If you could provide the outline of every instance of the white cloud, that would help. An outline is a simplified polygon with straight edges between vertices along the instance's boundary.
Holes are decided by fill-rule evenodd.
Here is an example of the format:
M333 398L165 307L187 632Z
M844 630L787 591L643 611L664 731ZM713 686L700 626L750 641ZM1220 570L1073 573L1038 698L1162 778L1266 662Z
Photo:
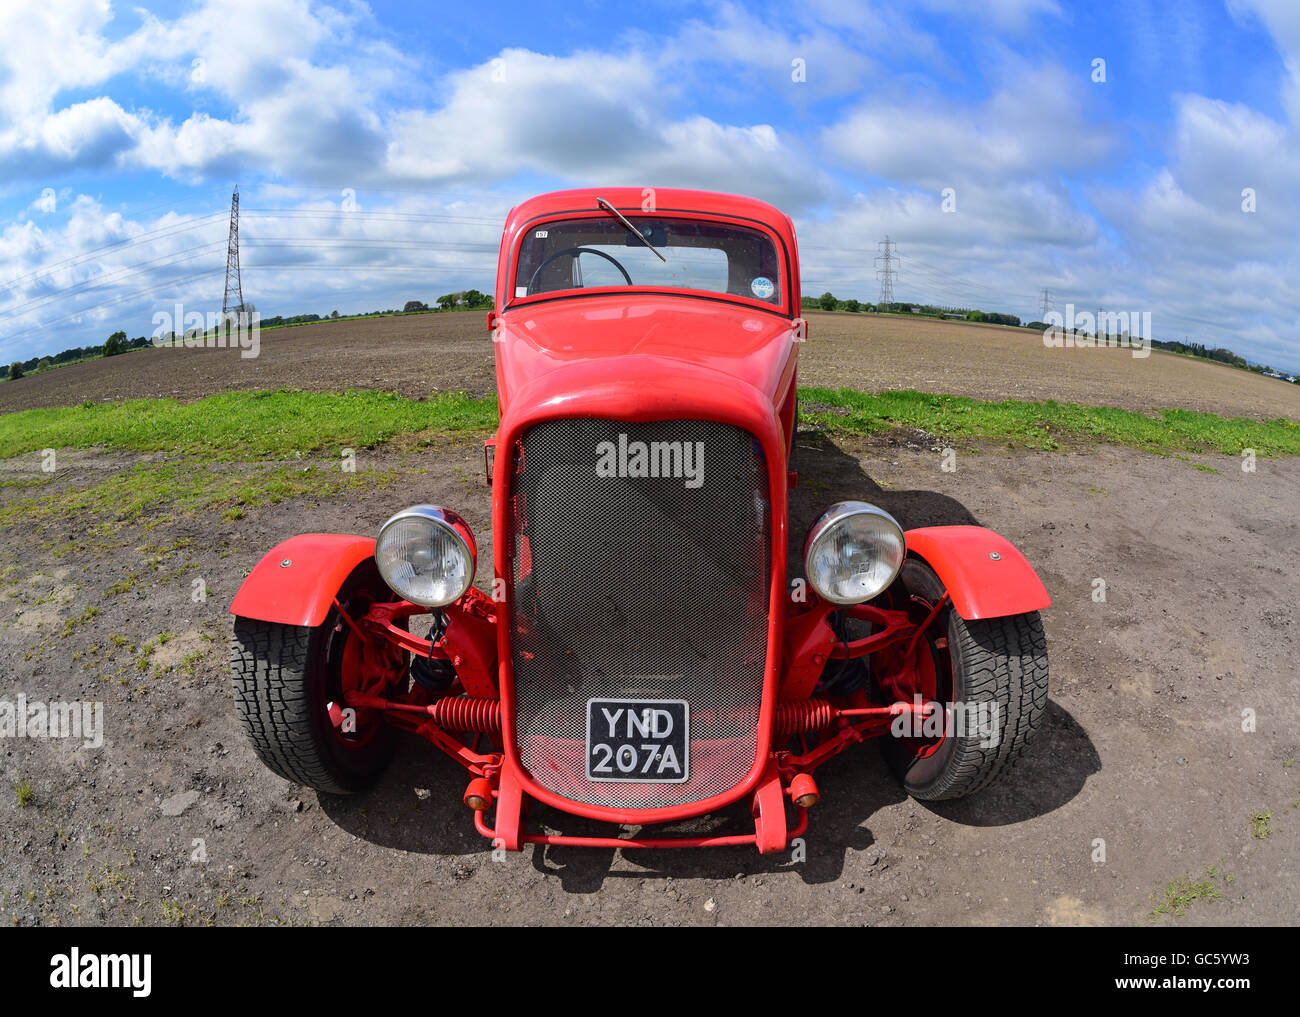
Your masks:
M976 106L956 105L937 96L915 98L894 94L875 96L823 131L822 139L828 151L855 169L920 187L937 188L975 179L989 183L1044 175L1067 169L1075 173L1092 168L1114 151L1118 144L1112 130L1089 123L1083 117L1085 78L1051 65L1035 68L1011 67L1002 86L984 102Z
M11 276L52 269L0 295L6 322L6 356L39 340L11 337L41 321L48 295L78 286L88 319L135 315L161 294L220 302L220 278L182 281L198 261L171 263L202 241L220 247L225 227L219 210L207 225L185 218L123 220L90 198L58 193L53 213L39 194L100 174L152 172L190 183L244 179L247 205L290 204L276 221L251 213L245 221L245 267L268 308L296 312L303 292L373 292L427 299L438 290L488 284L501 218L524 189L575 183L687 186L754 194L793 212L801 232L807 287L873 298L875 242L888 231L905 257L898 294L1037 316L1037 291L1049 285L1062 301L1150 307L1171 329L1299 367L1300 300L1287 281L1300 276L1300 165L1295 128L1300 115L1300 8L1288 0L1232 0L1233 14L1269 30L1285 62L1283 120L1209 94L1172 96L1173 127L1156 141L1150 167L1124 161L1134 124L1103 120L1104 100L1082 70L1022 56L1031 30L1068 15L1055 0L918 0L903 4L815 0L806 7L717 3L654 35L621 33L600 51L560 51L554 38L504 50L449 73L432 73L360 3L295 0L200 0L173 18L111 7L105 0L44 0L0 9L0 179L21 198L19 220L0 233L0 259ZM937 39L957 25L984 38L977 67L956 64ZM1184 63L1205 47L1199 22L1168 45ZM356 187L366 213L345 221L334 215L340 186ZM304 184L326 188L333 205L302 200ZM80 261L56 263L132 237L136 241ZM95 310L96 304L134 291L156 294ZM1255 188L1257 212L1241 212L1241 188ZM807 60L807 83L789 80L795 57ZM462 203L438 195L452 187L472 192ZM942 211L943 189L952 187L956 212ZM395 201L382 187L422 192Z
M474 68L449 76L445 103L434 111L408 111L394 118L386 165L390 174L401 179L439 182L510 180L522 172L600 183L732 189L741 179L752 194L789 206L801 206L820 201L827 185L811 161L768 124L724 125L699 115L675 120L663 110L674 89L648 62L630 54L613 55L581 53L561 58L513 48Z
M915 6L930 13L945 15L955 18L983 21L1004 29L1023 30L1038 16L1062 17L1062 10L1057 0L984 0L980 3L972 3L967 0L915 0Z
M1256 18L1265 27L1272 37L1285 63L1290 79L1284 92L1284 99L1292 125L1300 124L1300 6L1292 0L1229 0L1228 7L1235 17L1242 19Z

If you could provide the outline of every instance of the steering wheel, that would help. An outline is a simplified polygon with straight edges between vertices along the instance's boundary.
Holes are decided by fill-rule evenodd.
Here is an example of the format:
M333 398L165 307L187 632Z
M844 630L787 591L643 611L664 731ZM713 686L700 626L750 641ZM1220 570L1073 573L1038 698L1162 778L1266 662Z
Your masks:
M583 253L590 253L606 259L618 269L629 286L633 285L630 275L622 265L613 257L604 251L587 247L572 247L558 251L547 258L537 267L529 281L527 288L528 295L532 295L537 279L544 269L552 262L564 256L569 255L573 256L575 260Z

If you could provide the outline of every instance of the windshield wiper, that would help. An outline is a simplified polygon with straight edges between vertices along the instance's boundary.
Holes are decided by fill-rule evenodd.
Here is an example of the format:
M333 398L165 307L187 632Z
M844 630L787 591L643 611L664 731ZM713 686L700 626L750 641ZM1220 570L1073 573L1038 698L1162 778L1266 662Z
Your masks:
M598 207L605 209L619 219L621 223L661 260L666 264L666 259L639 230L610 203L602 197L596 197Z

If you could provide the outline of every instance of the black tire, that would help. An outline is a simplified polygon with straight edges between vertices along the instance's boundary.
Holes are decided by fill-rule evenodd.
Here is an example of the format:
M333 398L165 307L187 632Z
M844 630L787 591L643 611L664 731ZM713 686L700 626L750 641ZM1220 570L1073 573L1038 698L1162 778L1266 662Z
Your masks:
M339 794L357 793L373 785L389 762L395 747L395 730L382 722L354 744L346 744L330 723L326 704L338 701L338 670L346 640L356 638L333 607L323 623L314 627L293 626L235 617L232 645L232 669L235 699L241 723L258 757L272 771L290 781L324 792ZM338 595L351 614L369 601L390 597L371 562L355 570Z
M997 705L998 739L982 738L979 734L946 736L930 756L917 756L914 743L887 735L886 752L907 793L920 801L960 798L986 788L1007 774L1028 750L1042 722L1048 702L1049 670L1045 636L1038 612L968 622L947 606L925 634L940 677L940 698L948 702ZM904 597L915 595L932 605L944 594L943 585L931 568L918 558L908 558L899 576ZM947 648L935 644L939 637L947 637Z

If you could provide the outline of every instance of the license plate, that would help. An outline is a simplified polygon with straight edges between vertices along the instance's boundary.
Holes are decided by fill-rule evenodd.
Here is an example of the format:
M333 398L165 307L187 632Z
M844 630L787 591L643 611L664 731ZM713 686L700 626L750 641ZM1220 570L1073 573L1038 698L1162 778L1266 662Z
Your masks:
M689 714L687 701L680 700L639 699L592 699L587 702L586 776L591 781L666 783L686 782L689 776Z

